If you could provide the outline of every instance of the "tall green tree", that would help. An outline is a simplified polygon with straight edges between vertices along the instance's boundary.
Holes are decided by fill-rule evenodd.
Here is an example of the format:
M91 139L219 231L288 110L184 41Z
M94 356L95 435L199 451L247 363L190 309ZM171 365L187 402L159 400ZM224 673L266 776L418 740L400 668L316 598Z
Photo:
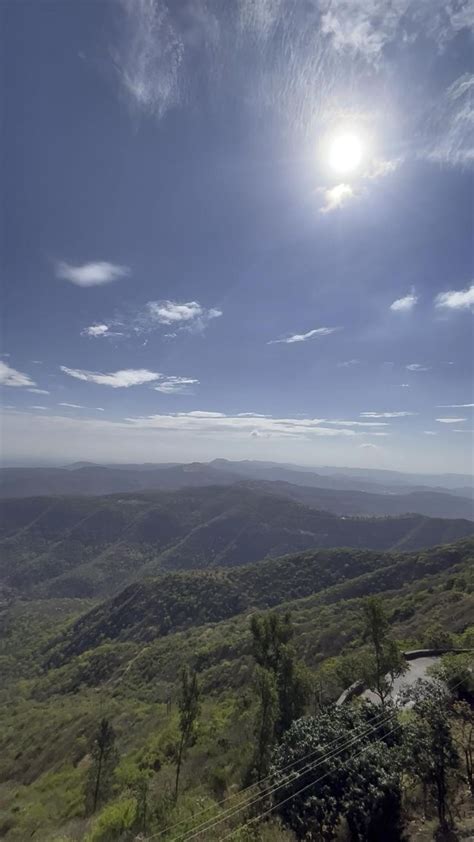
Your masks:
M364 636L370 648L362 662L362 676L367 687L373 691L378 697L383 708L391 694L394 679L405 671L407 667L406 662L399 650L397 643L391 634L389 621L384 610L382 600L377 597L370 597L365 600L363 608L365 625L364 630Z
M445 685L433 680L419 680L415 686L406 690L405 698L412 703L413 720L406 726L404 733L406 764L414 777L419 779L429 794L436 809L440 830L445 833L453 823L452 813L450 808L453 795L457 785L456 781L459 759L451 730L450 715L450 695Z
M182 670L181 677L181 689L179 701L179 726L180 736L177 748L176 761L175 800L178 798L180 774L183 760L187 749L194 743L197 720L200 710L200 693L196 671L190 672L189 668L185 666Z
M256 742L255 749L255 759L254 763L256 780L259 780L265 776L268 770L275 739L276 725L278 714L278 697L274 674L269 670L258 666L256 676L256 684L259 701L259 705L255 731Z
M112 786L114 773L119 758L115 743L115 731L107 718L102 718L94 738L91 753L92 760L86 783L86 809L92 813L109 798Z
M303 714L310 692L310 685L305 668L298 661L291 643L293 632L290 614L269 613L252 615L250 626L252 635L252 651L257 664L256 679L256 686L259 702L256 726L256 740L253 775L260 779L267 773L272 749L275 743L290 726L292 722Z

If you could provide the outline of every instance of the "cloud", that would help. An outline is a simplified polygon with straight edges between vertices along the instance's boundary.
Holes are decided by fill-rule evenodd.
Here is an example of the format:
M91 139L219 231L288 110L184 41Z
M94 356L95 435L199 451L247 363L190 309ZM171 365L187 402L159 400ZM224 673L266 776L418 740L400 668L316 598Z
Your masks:
M463 422L467 420L466 418L458 417L448 417L446 418L436 418L435 420L438 422L448 424L455 423L459 423Z
M410 388L411 386L411 384L406 383L405 383L398 384L398 387L403 388Z
M359 416L366 418L395 418L413 416L419 414L414 412L408 411L377 412L361 412Z
M156 391L168 394L181 393L185 393L189 392L189 387L191 386L198 385L200 381L197 379L182 377L171 377L163 379L158 385L153 387Z
M401 298L397 299L390 305L390 309L395 312L405 312L409 311L413 309L418 300L418 296L416 296L413 292Z
M343 368L347 368L355 366L361 363L359 359L349 359L351 360L344 361L337 363L337 367Z
M424 154L427 158L436 162L467 167L474 165L474 147L472 140L474 121L473 99L474 95L474 73L465 73L450 85L436 103L426 121L428 133ZM471 17L474 21L474 11Z
M453 428L452 430L451 428L451 432L458 433L466 433L470 435L474 435L474 430L466 429L457 429Z
M257 414L235 415L226 415L225 413L194 410L190 412L181 412L170 414L156 414L143 417L128 417L125 421L134 428L166 430L207 435L211 437L230 434L247 437L255 434L283 438L342 437L351 437L363 434L341 426L340 428L326 427L323 419L279 418Z
M28 388L27 391L31 393L48 395L51 393L47 390L38 388Z
M59 261L56 265L56 274L58 278L69 281L80 287L88 287L106 284L126 276L130 274L130 267L119 265L104 261L86 263L81 265L73 265L63 261Z
M406 369L410 371L417 372L425 372L430 370L430 367L417 363L412 363L407 365L406 364Z
M81 405L79 405L72 403L65 402L61 402L57 405L69 408L82 409L84 409L85 408Z
M438 433L434 431L433 431L426 430L422 432L426 435L433 436L439 435L438 434Z
M437 408L472 408L474 407L474 403L467 403L463 404L459 404L443 405L438 405Z
M454 310L469 309L474 306L474 284L471 284L471 286L463 290L456 291L452 290L438 294L435 299L435 306L438 308L442 308Z
M324 190L325 204L320 209L320 213L327 213L341 207L347 203L347 201L354 197L354 192L351 186L347 184L342 183L332 188Z
M114 333L111 333L108 325L104 324L94 324L85 328L81 331L81 335L85 336L94 337L94 338L114 335L118 335Z
M372 443L363 443L359 445L359 448L364 449L378 450L380 446Z
M181 98L182 76L185 48L183 39L165 3L160 0L122 0L121 4L124 15L124 37L113 57L119 80L131 104L135 107L160 117L171 107L179 104Z
M172 326L174 330L163 333L163 338L176 338L180 332L202 333L210 321L223 316L222 311L214 307L208 308L197 301L179 302L171 300L148 301L142 308L125 314L121 313L113 316L103 322L99 322L85 328L81 331L82 335L97 338L106 338L120 336L128 337L139 336L150 333L159 329Z
M35 387L35 383L29 375L22 373L11 367L4 362L0 360L0 385L15 387Z
M329 421L326 423L336 424L336 425L352 427L384 427L388 426L387 422L358 421L348 420L335 420L333 421ZM380 416L374 415L374 417L394 417L390 415L384 416Z
M42 410L47 410L47 408L46 406L38 405L33 405L28 408L35 410L39 410L44 411Z
M402 42L415 39L420 36L435 43L439 49L462 29L472 27L474 22L469 0L403 0L394 0L390 4L383 0L321 0L320 4L322 32L330 37L332 45L337 52L359 55L370 63L379 64L383 56L386 47L398 40Z
M292 344L306 341L312 337L329 335L339 330L341 328L333 327L323 327L311 330L303 334L295 334L285 338L271 340L267 342L268 345L275 344Z
M74 378L84 381L112 387L113 388L127 388L131 386L140 385L158 380L163 376L161 374L144 369L131 369L121 370L111 373L105 373L93 372L77 369L72 369L65 366L60 366L61 371Z
M202 330L210 320L217 318L223 315L221 310L214 308L205 308L198 301L193 301L181 303L170 300L164 300L162 301L151 301L147 303L145 313L141 315L141 319L146 323L153 326L158 324L180 328L184 327L198 330Z

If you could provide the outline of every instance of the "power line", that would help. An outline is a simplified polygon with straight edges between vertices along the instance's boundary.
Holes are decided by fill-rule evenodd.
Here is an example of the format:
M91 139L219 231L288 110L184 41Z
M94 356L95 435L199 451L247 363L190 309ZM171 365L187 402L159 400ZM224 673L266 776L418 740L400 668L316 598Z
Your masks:
M309 771L312 771L328 759L332 759L340 754L346 749L350 748L370 733L375 731L383 724L392 718L390 716L378 722L375 727L371 726L363 733L356 736L343 745L339 746L335 751L326 753L315 762L310 764L298 772L293 778L289 778L277 786L268 788L261 793L258 797L253 800L245 802L236 808L230 808L214 820L210 819L192 829L190 836L186 833L174 838L173 842L189 842L201 834L210 830L223 822L231 818L238 813L262 800L262 799L271 795L279 789L288 784L292 780L297 780Z
M301 788L284 799L246 822L221 838L220 842L224 842L239 831L245 829L255 822L260 820L271 813L273 810L277 809L295 797L323 780L333 773L333 769L325 773L325 774ZM376 743L380 742L383 738L378 738L368 745L364 747L361 751L352 758L352 760L356 759ZM402 727L402 723L399 723L383 736L386 737Z
M192 818L196 818L211 810L221 806L229 801L237 798L250 790L254 789L272 778L272 773L265 777L229 796L217 803L201 810L194 814ZM317 748L285 765L281 770L283 772L288 770L298 764L308 760L311 757L318 753L321 749ZM146 838L145 842L156 839L187 822L187 819L183 819L174 824L170 825L152 836ZM325 748L325 755L330 747L342 740L340 736L326 744ZM211 816L208 819L203 821L199 827L217 817ZM230 811L234 807L230 807L225 810L223 816ZM367 722L366 724L358 727L364 729L369 727ZM364 736L363 732L360 736ZM320 759L324 759L324 755Z
M248 827L252 824L270 814L273 810L277 809L298 795L325 779L333 771L330 770L319 778L309 783L278 803L273 805L262 813L244 823L244 824L233 830L228 834L221 838L220 842L224 842L232 837L235 833ZM353 760L358 758L374 744L379 742L402 727L402 723L398 723L395 727L388 732L382 737L378 738L368 745L364 747L361 751L352 758ZM462 683L462 679L448 689L452 693Z

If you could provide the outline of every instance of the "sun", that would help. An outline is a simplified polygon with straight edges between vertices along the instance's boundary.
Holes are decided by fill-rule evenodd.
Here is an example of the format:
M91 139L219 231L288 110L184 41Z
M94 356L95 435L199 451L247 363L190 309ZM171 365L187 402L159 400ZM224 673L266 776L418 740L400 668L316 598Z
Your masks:
M359 165L363 156L363 146L360 139L356 134L350 133L344 133L334 137L330 143L329 148L329 163L332 169L339 173L348 173L356 169Z

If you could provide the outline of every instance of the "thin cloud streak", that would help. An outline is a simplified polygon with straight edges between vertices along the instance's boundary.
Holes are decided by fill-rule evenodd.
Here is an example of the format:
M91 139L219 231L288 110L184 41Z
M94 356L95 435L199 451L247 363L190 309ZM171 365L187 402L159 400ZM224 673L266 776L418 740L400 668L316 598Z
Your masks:
M311 330L303 334L295 334L284 338L271 340L265 343L269 345L276 344L291 344L304 342L316 336L324 336L332 334L341 329L337 327L322 327Z

